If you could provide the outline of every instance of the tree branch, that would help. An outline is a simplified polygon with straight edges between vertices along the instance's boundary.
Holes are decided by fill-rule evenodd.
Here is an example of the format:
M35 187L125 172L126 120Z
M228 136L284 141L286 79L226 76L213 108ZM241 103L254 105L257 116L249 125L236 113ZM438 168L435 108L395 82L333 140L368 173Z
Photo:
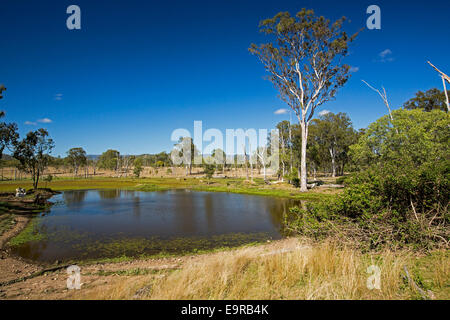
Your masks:
M366 84L369 88L378 93L382 99L388 110L392 125L394 126L393 120L394 121L390 107L388 100L386 91L384 87L382 87L383 91L383 93L379 92L381 91L373 87L364 80L361 81ZM395 129L397 133L398 135L398 130L396 129Z

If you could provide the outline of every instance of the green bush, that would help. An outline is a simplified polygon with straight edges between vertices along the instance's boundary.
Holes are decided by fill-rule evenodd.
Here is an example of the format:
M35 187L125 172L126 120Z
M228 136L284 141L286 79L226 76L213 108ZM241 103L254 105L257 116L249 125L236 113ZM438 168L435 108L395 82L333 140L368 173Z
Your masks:
M345 186L347 178L346 176L340 176L342 177L338 177L336 180L336 183L339 184L344 184Z
M291 180L291 184L296 188L300 188L301 184L301 182L299 178L296 177Z
M306 209L293 209L294 218L290 221L294 229L311 234L317 237L336 230L373 247L385 244L397 246L407 244L424 247L446 244L450 236L448 207L450 196L449 176L450 172L450 123L448 114L441 111L423 112L419 110L408 111L404 110L393 111L393 126L388 117L384 117L369 126L368 130L351 149L355 161L363 169L345 179L346 189L332 200L308 205ZM331 224L336 227L331 229L326 226Z
M215 165L213 164L204 164L204 172L206 176L208 179L212 178L213 174L214 176L215 169Z

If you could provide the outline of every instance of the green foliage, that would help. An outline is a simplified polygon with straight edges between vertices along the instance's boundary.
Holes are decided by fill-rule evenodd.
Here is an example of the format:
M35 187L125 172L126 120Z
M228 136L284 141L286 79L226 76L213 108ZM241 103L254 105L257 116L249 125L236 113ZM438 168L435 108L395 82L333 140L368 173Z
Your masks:
M359 140L357 144L351 147L351 153L357 163L364 166L369 166L376 165L380 166L392 164L396 166L409 167L448 159L449 143L449 115L443 112L435 110L431 112L425 112L417 110L397 110L392 113L394 120L393 125L387 115L371 124L365 133Z
M215 170L215 165L213 164L205 164L203 165L205 176L209 179L211 179L214 174Z
M297 188L301 187L300 186L300 180L298 177L298 170L295 166L294 168L293 166L292 171L289 171L288 174L285 175L285 179L291 184Z
M344 173L344 168L349 160L349 147L357 141L357 133L353 128L352 123L349 117L346 113L333 113L329 112L318 119L314 119L311 123L309 130L309 134L308 157L313 164L317 167L321 165L325 167L331 167L333 176Z
M354 159L363 169L346 180L346 190L332 200L308 205L306 209L298 211L297 218L293 224L299 230L307 229L319 236L327 229L322 225L320 231L315 227L328 215L329 223L340 225L335 230L347 230L347 235L373 247L384 244L395 245L411 244L416 246L429 247L445 243L450 236L448 207L450 196L450 187L449 183L450 167L449 155L450 151L450 119L447 113L435 110L428 112L417 110L398 110L393 112L393 124L386 116L371 124L365 133L351 149Z
M370 125L367 131L351 149L352 155L361 166L365 167L368 173L359 175L359 183L372 179L371 183L376 191L387 203L390 208L397 210L402 210L402 208L415 206L417 210L424 211L432 209L436 206L447 206L449 197L450 141L450 116L446 113L439 111L424 112L420 110L398 110L393 112L394 122L393 128L387 116Z
M110 149L105 152L99 157L99 168L112 170L116 170L117 168L120 154L119 151Z
M136 158L134 162L134 167L133 172L136 178L139 178L141 173L143 169L142 164L143 161L142 158Z
M445 93L437 88L433 88L426 91L427 92L418 91L415 97L407 101L403 106L406 109L420 109L424 111L438 110L445 111L447 110ZM450 91L448 91L449 96L450 95Z
M87 164L87 160L86 153L84 149L80 147L76 148L71 148L67 153L67 162L74 168L74 172L76 176L77 175L79 167Z
M326 214L327 212L324 208L324 202L314 204L316 205L308 206L308 209L300 208L297 206L290 208L290 213L286 217L285 224L292 230L302 235L315 239L320 239L327 236L331 232L330 217Z
M4 158L3 157L3 153L6 148L10 148L17 142L19 135L18 136L18 131L17 124L13 123L10 123L0 122L0 159ZM4 117L5 115L4 111L0 111L0 118ZM1 97L1 85L0 87L0 99Z
M33 183L35 190L38 186L40 176L50 162L50 154L54 147L54 143L52 139L47 136L49 136L47 130L41 128L35 131L30 131L22 141L15 141L13 157L19 161L19 169L29 173L32 175Z
M348 46L357 35L349 37L343 29L344 17L332 23L322 16L316 16L313 10L303 9L293 16L288 12L280 12L272 18L264 20L260 24L261 31L270 37L272 41L258 45L252 43L249 51L261 61L268 74L268 78L279 92L280 98L293 110L301 125L301 144L302 150L300 154L301 167L301 191L307 191L306 170L306 152L309 121L313 118L315 109L326 102L334 99L339 89L346 83L350 76L349 66L342 63L343 58L348 55Z
M336 184L341 184L345 185L347 180L347 177L346 176L342 176L336 179Z
M297 177L295 177L290 180L292 185L296 188L300 188L301 182L300 184L300 179Z

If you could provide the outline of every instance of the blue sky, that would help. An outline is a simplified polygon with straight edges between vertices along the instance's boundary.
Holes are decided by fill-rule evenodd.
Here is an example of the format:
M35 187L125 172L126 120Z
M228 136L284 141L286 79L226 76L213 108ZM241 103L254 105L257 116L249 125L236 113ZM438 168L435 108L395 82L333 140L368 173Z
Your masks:
M385 85L392 108L398 108L417 91L441 86L440 77L425 63L428 59L448 73L450 69L448 54L450 50L448 17L450 2L438 0L420 1L338 1L312 0L294 1L212 0L204 1L70 0L46 1L2 0L0 14L1 45L0 50L0 80L8 89L0 103L0 109L7 111L7 121L18 122L21 134L42 127L47 128L56 144L54 155L64 155L69 148L81 146L90 154L98 154L109 148L118 149L123 154L155 153L172 148L170 136L174 129L185 128L193 131L193 120L203 120L203 129L216 128L224 131L228 128L270 128L290 116L273 114L276 110L287 107L277 96L277 92L269 81L263 79L265 72L258 60L248 52L249 44L265 42L266 37L258 32L259 21L282 11L298 12L303 7L315 9L316 13L334 20L344 15L351 21L344 26L350 34L366 26L366 8L373 3L381 7L382 30L364 30L351 47L351 54L345 61L356 71L334 101L326 104L317 111L348 112L356 128L364 127L384 114L386 110L379 97L362 83L361 78L378 87ZM79 5L82 13L82 30L66 29L66 8L73 3Z

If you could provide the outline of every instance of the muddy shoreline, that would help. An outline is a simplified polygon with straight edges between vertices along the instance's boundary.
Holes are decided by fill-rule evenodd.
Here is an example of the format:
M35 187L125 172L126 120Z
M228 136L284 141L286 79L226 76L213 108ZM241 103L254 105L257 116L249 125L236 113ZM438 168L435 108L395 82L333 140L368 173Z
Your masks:
M28 192L26 196L22 198L15 197L15 193L0 193L0 200L5 210L4 214L12 214L14 217L14 225L0 235L0 284L30 276L39 271L44 270L47 266L29 261L27 261L15 255L11 254L8 242L14 237L24 230L33 217L49 208L53 203L47 200L59 192L48 189L39 189L36 191L32 190Z

